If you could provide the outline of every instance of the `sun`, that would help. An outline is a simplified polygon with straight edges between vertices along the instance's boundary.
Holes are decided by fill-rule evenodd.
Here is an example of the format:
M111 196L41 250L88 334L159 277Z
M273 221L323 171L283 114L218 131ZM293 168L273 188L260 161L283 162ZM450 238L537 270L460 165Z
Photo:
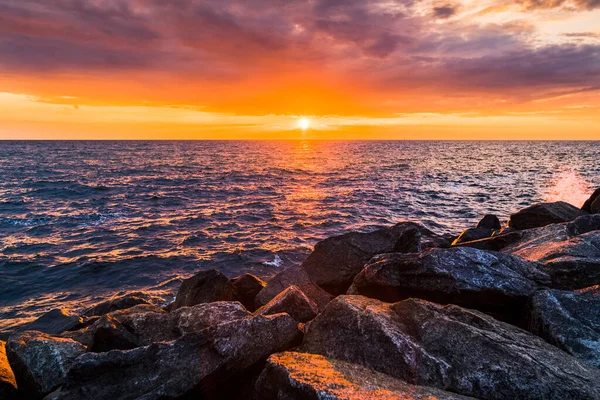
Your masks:
M309 118L303 117L299 120L299 127L304 131L308 130L311 126L311 122Z

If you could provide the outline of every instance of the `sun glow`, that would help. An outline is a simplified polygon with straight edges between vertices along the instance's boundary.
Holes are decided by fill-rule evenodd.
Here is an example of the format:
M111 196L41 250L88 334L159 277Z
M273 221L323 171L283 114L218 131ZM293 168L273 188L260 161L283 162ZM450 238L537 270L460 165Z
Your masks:
M299 127L304 131L308 130L311 126L311 122L309 118L304 117L299 120Z

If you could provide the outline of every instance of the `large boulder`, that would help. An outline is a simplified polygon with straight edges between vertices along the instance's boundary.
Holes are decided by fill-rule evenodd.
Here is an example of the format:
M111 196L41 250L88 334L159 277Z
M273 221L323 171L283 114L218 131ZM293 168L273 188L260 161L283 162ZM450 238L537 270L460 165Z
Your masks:
M313 319L318 313L318 306L312 301L296 286L290 286L274 298L268 303L256 311L256 314L261 315L271 315L285 312L292 316L296 321L305 323Z
M140 306L107 314L86 329L69 333L64 335L80 342L88 347L91 352L103 352L118 349L122 350L149 345L156 342L171 341L176 339L187 333L200 331L209 327L245 318L252 316L239 302L215 302L201 304L191 307L183 307L169 313L152 309L148 310Z
M391 304L360 296L339 296L316 318L307 325L302 350L307 352L362 365L413 384L428 386L482 399L597 399L600 392L600 371L575 358L532 334L479 312L453 305L443 306L417 299L410 299Z
M12 400L16 398L17 390L17 386L15 377L11 367L10 366L6 355L5 342L0 341L0 399Z
M566 202L559 201L552 203L539 203L526 208L516 213L511 215L508 224L511 227L521 230L541 227L552 224L567 222L571 221L580 216L588 214L586 212Z
M469 228L465 230L452 242L452 246L456 246L463 243L470 242L487 238L491 237L493 233L493 230L488 228L482 228L479 227L475 228Z
M219 271L214 269L203 271L188 279L184 280L176 296L175 302L172 305L172 310L182 307L188 306L192 306L203 303L207 303L221 301L236 301L238 296L235 288L228 278Z
M446 304L451 303L488 312L504 320L517 322L531 294L539 287L551 283L548 275L540 271L537 265L506 254L484 251L466 247L447 249L434 249L419 253L402 254L398 253L387 254L374 257L356 277L348 293L359 294L389 302L394 302L415 297Z
M331 359L318 355L290 352L274 354L268 359L265 367L256 384L256 392L261 399L269 400L290 399L324 399L333 400L338 399L351 400L376 399L385 400L400 399L423 400L451 400L468 399L468 397L431 388L415 386L359 365Z
M503 230L498 232L494 232L491 237L469 241L465 241L461 242L456 240L451 244L455 247L459 246L475 248L480 250L499 251L510 245L520 241L523 235L523 231L511 230Z
M255 301L256 295L267 285L264 281L252 274L247 273L230 280L236 290L240 303L250 311L255 311Z
M586 201L582 207L582 210L591 213L595 214L600 213L600 187L593 192L593 193L590 198Z
M139 305L154 305L162 303L163 299L148 293L142 292L135 292L124 295L115 297L97 304L83 312L83 316L100 316L114 311L127 309Z
M82 327L85 322L85 319L64 309L54 309L44 314L37 319L25 325L22 330L32 330L54 335L67 331L73 330Z
M189 333L174 341L157 343L127 351L116 350L105 353L88 353L80 357L71 368L63 388L49 396L47 400L103 399L122 398L125 392L130 399L158 400L175 399L184 396L191 398L214 398L220 387L231 386L231 379L240 376L273 353L286 350L297 343L302 338L296 321L286 314L271 315L239 320L209 328L201 332Z
M67 372L74 362L76 358L85 353L86 349L83 345L70 339L53 337L44 333L33 331L26 331L10 337L6 345L7 356L15 376L19 391L26 399L40 399L60 386L63 382Z
M578 219L568 224L557 224L526 231L520 241L504 248L501 252L514 255L528 261L543 263L542 269L550 275L552 282L551 287L558 289L569 290L579 289L600 284L600 230L591 230L599 220L595 221L596 216L589 215Z
M267 286L262 289L255 298L256 307L259 308L266 304L287 288L293 285L299 288L309 299L315 303L320 310L324 309L327 304L333 297L314 283L303 268L299 266L295 266L286 269L273 277L268 281Z
M490 214L486 214L478 223L476 227L479 228L484 228L494 230L498 230L502 228L500 221L496 215Z
M374 256L378 254L393 252L419 252L428 248L449 246L448 240L436 235L419 224L408 222L402 222L392 227L378 230L368 233L351 232L343 235L329 238L316 244L314 250L305 261L302 266L307 271L310 278L321 287L333 294L340 294L346 291L354 278L362 269L365 263Z
M529 306L528 321L528 330L576 357L586 361L595 367L600 368L600 288L595 286L574 292L567 291L549 290L537 292L532 298Z

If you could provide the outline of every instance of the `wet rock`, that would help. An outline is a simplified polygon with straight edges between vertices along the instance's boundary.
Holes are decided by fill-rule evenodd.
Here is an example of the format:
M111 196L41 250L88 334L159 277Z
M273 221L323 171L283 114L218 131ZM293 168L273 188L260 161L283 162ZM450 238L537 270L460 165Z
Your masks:
M272 355L267 361L266 366L256 384L256 391L260 398L268 400L289 399L343 399L348 400L381 399L441 400L468 399L464 396L431 388L415 386L389 376L358 365L331 359L318 355L289 352Z
M173 399L185 396L192 398L216 398L220 387L231 386L233 377L238 378L254 366L266 359L270 354L284 350L296 344L302 338L296 323L287 313L271 316L259 316L248 319L243 319L210 328L198 333L189 333L174 341L158 343L128 351L113 351L106 353L88 353L80 357L70 370L66 381L61 390L48 397L50 400L85 399L91 400L100 399L122 398L125 392L129 398L150 400L157 399Z
M324 309L327 304L333 297L314 283L309 277L306 271L302 267L296 266L287 269L279 273L269 280L266 287L262 289L256 297L255 301L257 308L262 307L274 298L280 293L292 285L297 286L309 299L315 303L320 310Z
M68 331L82 327L85 322L84 318L71 313L67 310L63 309L54 309L42 315L42 316L30 323L25 325L23 330L33 330L49 334L59 334L65 331Z
M127 309L139 305L155 305L163 302L162 298L143 292L134 292L102 302L86 310L83 314L85 316L100 316L114 311Z
M541 227L552 224L567 222L571 221L580 216L587 214L586 212L566 202L555 202L553 203L540 203L531 206L511 215L508 223L510 227L521 230Z
M266 286L266 282L251 274L247 273L232 279L231 281L237 292L240 303L250 311L255 311L255 299L257 294Z
M570 222L566 225L566 229L567 235L571 237L594 231L600 230L600 214L593 214L591 215L587 215L576 218L574 221Z
M6 354L5 346L5 342L0 341L0 399L4 399L9 400L16 399L17 387L16 380L13 372L9 364Z
M103 315L98 321L94 323L92 339L89 347L89 351L94 352L104 352L116 349L126 350L135 348L140 346L138 338L124 327L117 319L109 315Z
M597 200L600 198L600 187L593 192L593 193L587 201L586 199L586 201L582 207L582 210L591 213L595 214L600 213L600 201Z
M552 282L550 286L556 289L570 290L579 289L600 284L600 231L596 230L574 236L572 236L573 231L580 228L585 224L579 220L569 224L557 224L526 231L520 241L501 250L504 253L515 255L525 260L542 263L542 270L550 275Z
M466 242L457 243L453 243L453 246L457 247L458 246L476 248L474 249L493 251L499 251L508 246L512 244L516 243L520 241L523 235L523 231L518 231L507 231L506 233L498 234L492 234L492 237L477 240Z
M285 312L292 316L296 321L304 323L313 319L318 314L318 307L314 302L307 298L305 294L296 286L290 286L270 301L264 306L255 311L257 315L271 315Z
M33 331L26 331L10 337L6 345L7 356L15 376L20 393L27 399L40 399L60 386L64 380L66 374L77 357L85 353L86 347L70 339L53 337L44 333Z
M531 294L542 285L550 283L549 276L538 269L537 265L522 260L516 257L494 252L488 252L466 247L448 249L434 249L419 253L404 254L394 253L374 257L357 276L349 292L353 294L359 294L389 302L394 302L415 297L446 304L451 303L488 312L504 320L517 323Z
M175 301L172 306L171 310L186 306L192 306L203 303L207 303L219 301L237 301L237 293L235 288L228 278L219 271L215 269L203 271L188 279L184 280L177 294Z
M598 285L575 292L552 290L540 291L534 295L528 308L528 330L572 355L600 369L600 290Z
M478 228L482 228L494 230L498 230L502 228L500 221L497 216L496 216L492 214L487 214L480 220L476 227Z
M374 256L378 254L394 252L417 252L434 247L447 247L451 244L446 239L436 235L419 224L408 222L402 222L392 227L368 233L351 232L340 236L328 238L316 244L314 250L303 264L303 267L314 282L332 294L340 294L346 291L354 278L362 269L365 263Z
M470 228L463 231L459 236L452 244L452 247L462 243L469 242L482 239L491 237L493 233L492 229L486 228Z
M362 365L413 384L433 387L482 399L597 399L600 388L600 371L545 342L541 338L479 312L465 309L454 305L442 306L422 300L412 299L390 304L359 296L340 296L329 304L325 311L307 325L305 338L302 347L304 351Z

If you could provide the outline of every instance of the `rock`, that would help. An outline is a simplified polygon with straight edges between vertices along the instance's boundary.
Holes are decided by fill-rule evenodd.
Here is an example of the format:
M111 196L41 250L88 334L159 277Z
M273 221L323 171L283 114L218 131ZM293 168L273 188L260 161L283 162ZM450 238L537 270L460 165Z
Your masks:
M336 295L343 293L347 290L355 276L361 271L365 263L374 256L378 254L394 252L418 252L433 247L448 247L450 243L418 224L410 222L402 222L392 227L383 229L368 233L351 232L340 236L328 238L316 244L314 250L302 265L314 282L329 292Z
M86 310L83 314L85 316L100 316L114 311L126 309L139 305L153 305L161 303L163 299L144 292L133 292L135 293L130 293L123 296L116 297L107 301L98 304Z
M591 215L587 215L576 218L574 221L570 222L566 225L566 232L569 237L577 236L586 233L594 231L600 230L600 214L593 214Z
M71 314L68 310L62 309L54 309L44 314L37 319L25 325L22 330L32 330L54 335L67 331L73 330L82 327L85 322L84 318L77 315Z
M496 216L492 214L487 214L480 220L476 227L479 228L484 228L492 230L498 230L502 228L500 221L497 216Z
M318 313L318 307L314 302L307 298L305 294L296 286L290 286L274 298L268 303L256 311L256 315L271 315L285 312L292 316L296 321L304 323L313 319Z
M0 341L0 399L4 399L9 400L16 399L17 391L17 386L15 377L13 372L10 366L6 355L5 342Z
M523 231L518 231L508 231L505 233L492 234L492 237L477 240L466 242L457 243L453 243L453 247L460 246L469 247L481 250L495 251L499 251L506 247L519 241L520 241L523 235Z
M327 304L334 297L312 282L307 273L301 266L295 266L287 269L279 273L269 280L266 287L262 289L256 297L255 301L257 308L262 307L274 298L280 293L292 285L297 286L309 299L315 303L320 310L324 309Z
M271 316L261 316L239 320L209 328L201 332L189 333L174 341L157 343L148 346L126 351L115 350L107 353L88 353L80 357L71 368L66 381L61 390L48 397L49 400L85 399L89 400L122 398L125 392L130 399L173 399L185 396L192 398L215 398L221 387L232 386L232 378L237 378L275 352L283 351L296 344L302 338L296 323L287 313Z
M148 312L139 312L134 308L110 313L84 330L67 334L72 338L89 347L91 352L102 352L117 349L127 349L149 345L156 342L171 341L176 339L189 332L198 332L209 327L249 317L252 315L238 302L215 302L202 304L191 307L183 307L169 313L152 311Z
M331 302L323 312L307 325L302 350L307 352L362 365L413 384L428 386L482 399L597 399L600 388L600 371L547 343L540 338L513 326L496 320L485 314L453 305L443 306L413 298L392 305L360 296L340 296Z
M528 330L572 355L600 369L600 289L598 285L575 292L551 290L537 292L532 298L529 307L529 318Z
M230 280L237 292L240 303L250 311L255 311L255 296L266 286L266 282L251 274L247 273Z
M552 282L550 286L555 289L574 290L600 284L600 231L596 230L574 236L572 236L573 232L584 227L586 219L589 225L593 220L587 216L568 224L557 224L526 231L520 241L501 250L501 252L514 255L528 261L543 263L542 270L550 275Z
M66 374L77 357L85 353L86 347L70 339L53 337L44 333L33 331L26 331L10 337L6 345L6 350L9 362L13 370L20 393L27 399L40 399L60 386L64 380Z
M237 296L236 289L226 276L216 269L203 271L188 279L184 280L177 294L175 301L172 306L171 310L186 306L192 306L203 303L207 303L219 301L237 301Z
M600 202L597 201L600 197L600 187L593 192L593 193L589 199L585 202L581 209L586 212L596 214L600 212Z
M355 279L349 293L359 294L389 302L394 302L414 297L446 304L450 303L478 309L492 314L504 320L517 323L531 294L541 286L550 283L549 276L538 269L537 265L522 260L516 257L494 252L488 252L466 247L459 247L450 249L434 249L419 253L402 254L394 253L375 257Z
M510 227L521 230L541 227L552 224L567 222L571 221L580 216L587 214L586 212L568 203L559 201L552 203L540 203L531 206L511 215L508 223Z
M289 352L272 355L267 361L266 366L256 384L256 391L260 398L265 400L294 399L340 399L349 400L380 399L397 400L401 399L422 400L456 400L469 398L456 394L442 391L437 389L415 386L389 376L358 365L331 359L318 355Z
M469 242L482 239L491 237L493 233L492 229L486 228L470 228L463 231L456 240L453 241L452 246L455 246L462 243Z

